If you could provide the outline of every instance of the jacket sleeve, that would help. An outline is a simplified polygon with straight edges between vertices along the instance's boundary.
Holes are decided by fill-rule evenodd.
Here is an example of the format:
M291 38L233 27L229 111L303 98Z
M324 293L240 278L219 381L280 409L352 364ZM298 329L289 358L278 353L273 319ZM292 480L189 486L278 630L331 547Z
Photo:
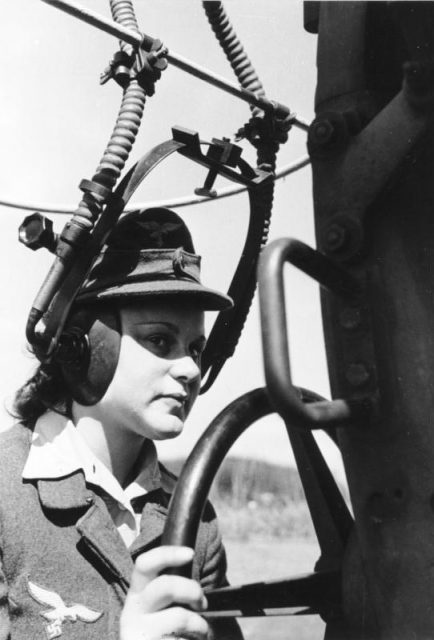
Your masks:
M197 536L196 551L198 562L197 570L199 575L194 576L201 584L204 589L209 589L227 585L228 584L226 576L227 567L226 554L223 546L215 512L211 504L207 502Z
M10 632L9 603L8 594L8 587L6 579L1 564L0 565L0 640L10 640L11 637Z
M211 504L207 502L199 531L196 552L201 561L199 569L199 575L194 577L200 581L201 585L205 591L215 588L228 585L228 581L226 575L227 566L225 549L222 543L221 536L219 531L215 512ZM237 622L234 618L218 619L208 619L212 634L213 640L242 640L243 638L240 628Z

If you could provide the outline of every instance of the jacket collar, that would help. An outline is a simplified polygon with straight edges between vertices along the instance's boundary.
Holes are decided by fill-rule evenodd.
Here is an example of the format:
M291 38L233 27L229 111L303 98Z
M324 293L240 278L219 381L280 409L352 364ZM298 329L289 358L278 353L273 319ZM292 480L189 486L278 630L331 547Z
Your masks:
M146 496L146 501L143 506L142 511L139 534L130 547L129 551L134 561L138 555L144 552L159 545L160 543L167 515L170 496L161 489L159 489Z
M55 512L60 518L66 510L76 510L76 528L83 542L95 559L109 569L125 588L128 588L133 562L142 553L159 545L163 531L167 513L167 508L170 496L161 489L157 489L138 499L142 510L140 533L129 549L126 548L111 518L103 499L87 488L83 472L79 470L66 477L58 479L41 479L36 482L42 507Z
M111 518L103 499L87 488L83 472L80 470L62 479L37 480L37 486L41 503L44 509L52 511L54 518L62 520L69 509L72 516L71 524L74 524L81 538L79 545L85 545L89 557L93 557L92 563L96 566L101 565L105 566L126 589L128 586L133 564L131 556L116 528Z
M23 479L36 481L41 503L44 508L52 511L62 517L61 512L76 510L76 528L91 554L108 568L124 586L128 586L134 560L143 552L158 545L161 539L167 514L169 499L176 480L164 467L160 466L158 476L159 482L154 485L146 495L142 494L136 498L142 512L139 534L129 549L126 548L111 518L104 501L87 486L84 470L73 465L68 474L59 477L56 473L52 473L52 477L41 477L42 473L34 473L34 478L29 470L37 470L38 466L26 465L27 473L23 472ZM54 441L61 427L65 425L67 419L60 417L64 422L60 422L56 416L50 416L48 425L52 429L50 443ZM44 445L41 435L44 430L40 426L33 438L33 445L39 437L39 451ZM38 444L33 448L38 456Z
M129 501L134 498L160 487L161 479L155 445L150 439L145 441L139 457L140 464L136 471L137 475L132 483L124 490L112 474L90 449L70 419L49 410L37 420L32 436L32 441L28 457L22 473L23 479L28 480L60 480L73 476L81 470L87 483L101 487L104 491L121 504L130 510ZM67 488L73 485L67 484Z
M77 470L68 476L57 479L43 479L37 480L37 486L41 503L46 509L55 510L64 510L88 508L92 502L93 494L86 486L84 475L81 470Z

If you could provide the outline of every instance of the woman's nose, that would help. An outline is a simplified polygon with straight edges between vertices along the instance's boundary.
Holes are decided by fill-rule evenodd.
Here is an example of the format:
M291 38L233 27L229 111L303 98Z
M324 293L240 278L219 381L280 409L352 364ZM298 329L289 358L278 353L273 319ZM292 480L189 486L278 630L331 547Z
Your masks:
M171 374L174 378L178 379L183 380L187 383L191 383L196 380L200 379L201 371L199 366L197 362L190 356L185 356L172 362L171 370Z

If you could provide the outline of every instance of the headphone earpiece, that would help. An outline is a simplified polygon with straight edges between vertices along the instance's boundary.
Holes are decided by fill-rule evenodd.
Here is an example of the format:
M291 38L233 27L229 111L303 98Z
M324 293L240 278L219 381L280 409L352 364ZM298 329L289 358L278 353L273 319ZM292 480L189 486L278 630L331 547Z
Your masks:
M88 334L81 327L73 326L64 330L60 336L55 356L56 362L61 365L82 370L88 367L90 355L90 347Z
M116 309L96 305L92 307L79 309L71 315L66 324L64 332L61 334L55 358L60 367L72 399L81 404L87 406L96 404L104 395L116 371L120 348L121 329L119 314Z

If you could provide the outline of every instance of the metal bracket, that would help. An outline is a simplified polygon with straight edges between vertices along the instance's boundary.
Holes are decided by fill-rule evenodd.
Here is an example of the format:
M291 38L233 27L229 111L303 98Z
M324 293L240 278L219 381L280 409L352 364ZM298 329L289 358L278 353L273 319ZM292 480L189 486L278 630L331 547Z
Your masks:
M214 139L209 144L207 154L202 152L200 139L198 133L181 127L177 126L172 128L173 139L178 142L183 143L183 147L179 149L179 153L206 167L210 170L203 189L209 191L213 184L215 177L219 174L234 182L242 184L248 187L261 184L266 180L272 180L270 172L254 169L240 157L242 150L239 146L230 143L227 139L220 140ZM209 192L200 194L209 196ZM233 169L239 168L238 172Z

